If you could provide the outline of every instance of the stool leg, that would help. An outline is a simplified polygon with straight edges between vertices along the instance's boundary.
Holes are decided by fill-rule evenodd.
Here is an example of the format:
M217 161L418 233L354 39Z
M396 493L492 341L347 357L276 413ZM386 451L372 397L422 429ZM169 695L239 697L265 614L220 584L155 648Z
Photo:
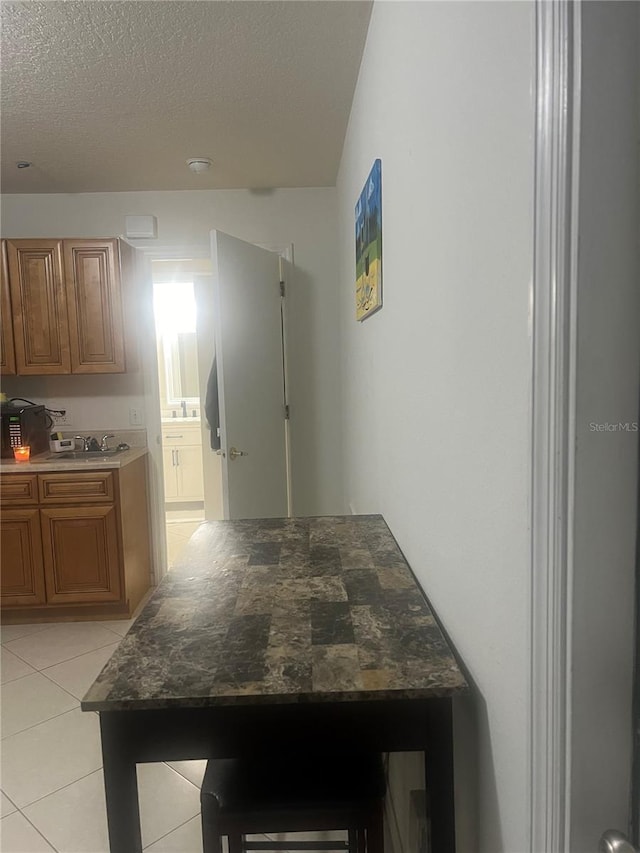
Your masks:
M357 828L348 828L348 853L358 853L357 844Z
M381 799L372 809L370 815L370 819L367 828L367 838L366 853L384 853L383 805Z
M364 828L359 828L357 831L357 853L366 853L366 836Z
M243 840L243 835L234 833L228 835L228 847L229 853L244 853L243 848L244 847Z
M222 839L220 834L209 824L202 820L203 853L222 853Z

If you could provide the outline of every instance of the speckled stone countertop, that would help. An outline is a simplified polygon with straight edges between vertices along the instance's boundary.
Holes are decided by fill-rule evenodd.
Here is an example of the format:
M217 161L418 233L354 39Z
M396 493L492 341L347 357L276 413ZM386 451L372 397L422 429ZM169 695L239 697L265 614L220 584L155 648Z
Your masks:
M211 522L199 525L177 566L163 580L83 700L82 709L102 711L243 704L442 697L467 690L468 685L405 560L381 515Z
M115 469L124 467L140 457L148 453L147 448L139 447L133 447L128 450L106 458L95 458L74 460L61 458L49 450L32 457L28 462L17 462L11 458L4 458L0 460L0 471L2 475L13 474L79 471L94 469Z

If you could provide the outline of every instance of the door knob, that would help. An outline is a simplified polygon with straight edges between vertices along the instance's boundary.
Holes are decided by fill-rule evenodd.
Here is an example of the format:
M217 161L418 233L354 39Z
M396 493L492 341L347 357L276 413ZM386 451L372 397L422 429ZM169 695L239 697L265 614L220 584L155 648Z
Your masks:
M603 834L600 840L599 853L638 853L637 848L635 848L623 834L615 830L609 830Z
M235 447L231 447L229 451L229 456L231 460L235 459L242 456L246 456L249 454L246 452L237 450Z

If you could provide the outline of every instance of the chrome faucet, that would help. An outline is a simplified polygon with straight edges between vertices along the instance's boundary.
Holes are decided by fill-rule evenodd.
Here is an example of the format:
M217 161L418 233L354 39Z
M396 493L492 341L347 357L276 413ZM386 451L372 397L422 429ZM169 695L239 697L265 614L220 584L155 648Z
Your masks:
M108 443L108 439L116 436L113 434L104 434L101 439L100 450L104 452L109 450Z
M187 405L185 400L182 400L181 403L182 413L182 415L185 419L187 416Z
M91 436L84 437L84 436L78 435L74 436L74 440L78 440L83 442L82 450L86 453L89 449L89 444L91 440Z

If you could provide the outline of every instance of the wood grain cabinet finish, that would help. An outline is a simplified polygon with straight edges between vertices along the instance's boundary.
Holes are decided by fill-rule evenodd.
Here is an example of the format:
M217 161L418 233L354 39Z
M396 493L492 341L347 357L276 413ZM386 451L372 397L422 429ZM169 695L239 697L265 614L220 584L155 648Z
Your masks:
M4 474L0 480L0 501L2 505L25 505L38 503L38 479L36 474Z
M114 500L114 477L111 471L89 471L85 472L43 474L38 477L39 487L40 503L44 505L53 504L103 503L106 501L110 502Z
M39 605L45 603L45 589L43 569L43 554L39 512L38 508L4 509L0 523L0 557L2 570L0 576L0 598L2 605L27 606Z
M5 622L45 621L130 616L151 584L151 557L146 480L146 460L143 456L118 469L107 470L6 474L0 482L2 541L2 617Z
M7 260L7 252L6 241L2 240L0 244L0 309L1 313L0 336L0 375L14 375L16 371L15 354L11 305Z
M7 251L16 362L16 372L21 375L66 374L71 372L70 350L66 298L63 277L63 256L61 240L7 240Z
M125 370L124 337L118 239L18 239L6 241L8 285L15 353L15 372L20 375L121 373Z
M64 262L69 316L72 369L72 373L106 373L123 372L125 368L124 339L117 240L64 240Z
M95 507L73 507L42 509L41 514L47 601L51 603L74 603L96 601L116 601L120 599L121 591L119 555L115 506L99 506Z

